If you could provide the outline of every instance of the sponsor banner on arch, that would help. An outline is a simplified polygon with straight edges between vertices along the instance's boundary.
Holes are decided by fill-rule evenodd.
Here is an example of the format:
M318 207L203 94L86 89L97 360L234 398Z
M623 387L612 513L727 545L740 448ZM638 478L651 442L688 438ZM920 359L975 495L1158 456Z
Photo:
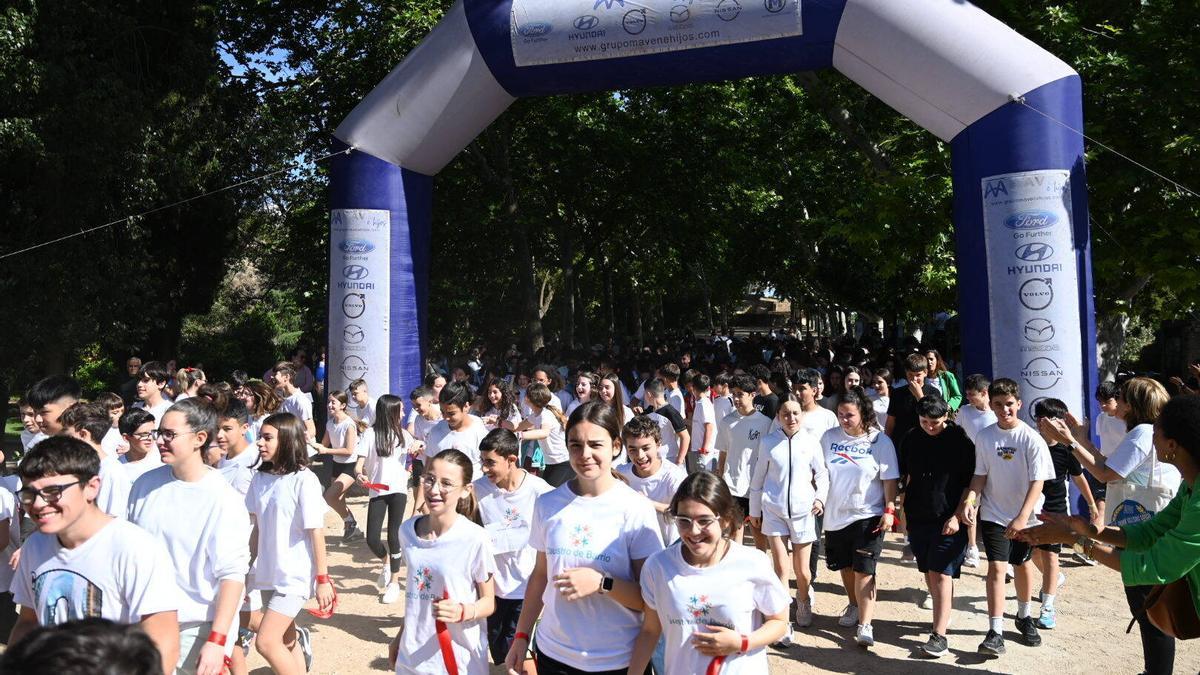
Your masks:
M511 41L515 63L518 67L627 57L797 36L802 34L800 0L514 0L512 6Z
M373 389L386 388L389 382L390 246L391 224L389 211L369 209L333 209L331 213L328 361L327 374L329 391L343 389L354 379L365 378Z
M1067 170L1042 170L990 176L982 180L987 267L990 287L990 318L993 376L1011 378L1020 383L1023 403L1022 418L1031 422L1034 405L1040 398L1058 398L1065 402L1075 415L1085 417L1087 392L1082 392L1081 368L1083 364L1080 309L1077 294L1079 282L1074 243L1070 175Z

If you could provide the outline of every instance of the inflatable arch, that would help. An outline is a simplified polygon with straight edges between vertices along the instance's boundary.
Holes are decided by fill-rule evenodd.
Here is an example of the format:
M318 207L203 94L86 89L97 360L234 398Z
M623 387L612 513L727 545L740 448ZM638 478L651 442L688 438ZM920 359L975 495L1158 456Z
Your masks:
M960 312L966 371L1017 378L1028 412L1038 397L1061 397L1076 413L1093 413L1090 394L1096 383L1095 331L1083 148L1081 80L1069 66L965 0L458 0L431 33L352 112L335 131L337 140L354 149L336 158L331 168L330 387L339 388L358 376L403 396L420 382L425 341L433 177L518 97L712 81L833 67L951 146Z

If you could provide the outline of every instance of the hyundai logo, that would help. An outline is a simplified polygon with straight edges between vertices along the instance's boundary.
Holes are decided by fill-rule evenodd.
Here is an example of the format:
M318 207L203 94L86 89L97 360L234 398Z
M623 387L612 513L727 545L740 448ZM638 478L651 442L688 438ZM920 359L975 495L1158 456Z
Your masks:
M1010 216L1005 220L1005 226L1013 230L1035 230L1048 228L1054 225L1058 222L1058 216L1051 212L1043 210L1031 210L1017 213Z
M1049 245L1045 243L1030 243L1018 247L1015 251L1015 255L1022 260L1032 262L1038 262L1046 260L1052 257L1054 253L1054 249Z
M368 253L375 250L375 244L365 240L350 239L340 243L339 248L346 253Z
M367 268L361 265L353 264L351 265L347 265L343 270L343 275L346 279L355 280L361 280L369 276L369 272Z
M552 30L551 24L546 22L534 22L519 26L517 32L524 37L539 37L549 34Z
M576 30L583 31L588 31L594 29L599 23L599 19L594 15L583 15L576 18L573 23Z

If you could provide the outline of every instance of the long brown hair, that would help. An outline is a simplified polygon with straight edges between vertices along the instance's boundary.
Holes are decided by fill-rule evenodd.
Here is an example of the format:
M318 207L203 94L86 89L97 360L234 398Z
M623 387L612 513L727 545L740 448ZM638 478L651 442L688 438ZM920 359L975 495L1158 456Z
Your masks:
M260 471L279 475L295 473L306 467L308 463L306 431L303 423L292 413L277 413L269 416L263 421L263 427L270 426L277 430L277 449L274 459L269 462L262 462L259 468Z
M552 394L546 385L539 383L533 383L528 388L526 397L529 402L543 410L549 410L559 423L561 427L565 429L567 425L567 420L561 411L550 405Z
M460 498L456 505L456 511L461 515L465 516L478 524L482 524L479 517L478 506L472 485L473 477L473 466L470 459L462 452L456 449L446 449L436 454L430 462L431 468L434 461L443 461L457 466L462 470L464 484L463 488L467 499Z
M279 411L281 404L281 400L274 389L261 380L254 379L246 382L244 387L250 391L254 400L254 409L250 411L253 418L268 414L273 414Z

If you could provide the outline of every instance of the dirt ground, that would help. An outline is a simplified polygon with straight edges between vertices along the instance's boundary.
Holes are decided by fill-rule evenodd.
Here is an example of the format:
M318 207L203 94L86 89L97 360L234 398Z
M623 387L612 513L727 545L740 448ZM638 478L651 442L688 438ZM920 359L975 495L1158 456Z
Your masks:
M1006 627L1007 655L991 660L975 653L987 627L982 570L965 570L958 584L949 638L952 653L937 660L918 657L917 647L927 639L932 612L919 608L921 578L914 565L901 564L898 537L890 535L879 572L879 605L874 623L877 646L867 651L853 644L853 630L839 627L835 618L845 604L845 596L833 573L821 568L816 584L816 617L811 628L795 631L796 645L785 651L771 650L770 660L772 673L945 673L960 670L994 673L1078 673L1133 674L1141 672L1141 648L1136 629L1125 635L1129 614L1118 574L1106 568L1063 564L1068 583L1059 593L1058 629L1043 632L1043 645L1033 649L1019 644L1012 621L1016 603L1010 600ZM330 573L338 587L339 605L335 618L321 621L302 613L301 623L311 628L315 655L313 673L341 675L387 671L387 645L402 624L403 600L384 606L374 585L380 567L363 541L341 545L341 522L331 510L326 517ZM1180 675L1200 672L1200 642L1178 643L1175 672ZM351 497L350 504L360 523L365 523L366 497ZM252 652L249 664L254 675L270 675L263 659Z

